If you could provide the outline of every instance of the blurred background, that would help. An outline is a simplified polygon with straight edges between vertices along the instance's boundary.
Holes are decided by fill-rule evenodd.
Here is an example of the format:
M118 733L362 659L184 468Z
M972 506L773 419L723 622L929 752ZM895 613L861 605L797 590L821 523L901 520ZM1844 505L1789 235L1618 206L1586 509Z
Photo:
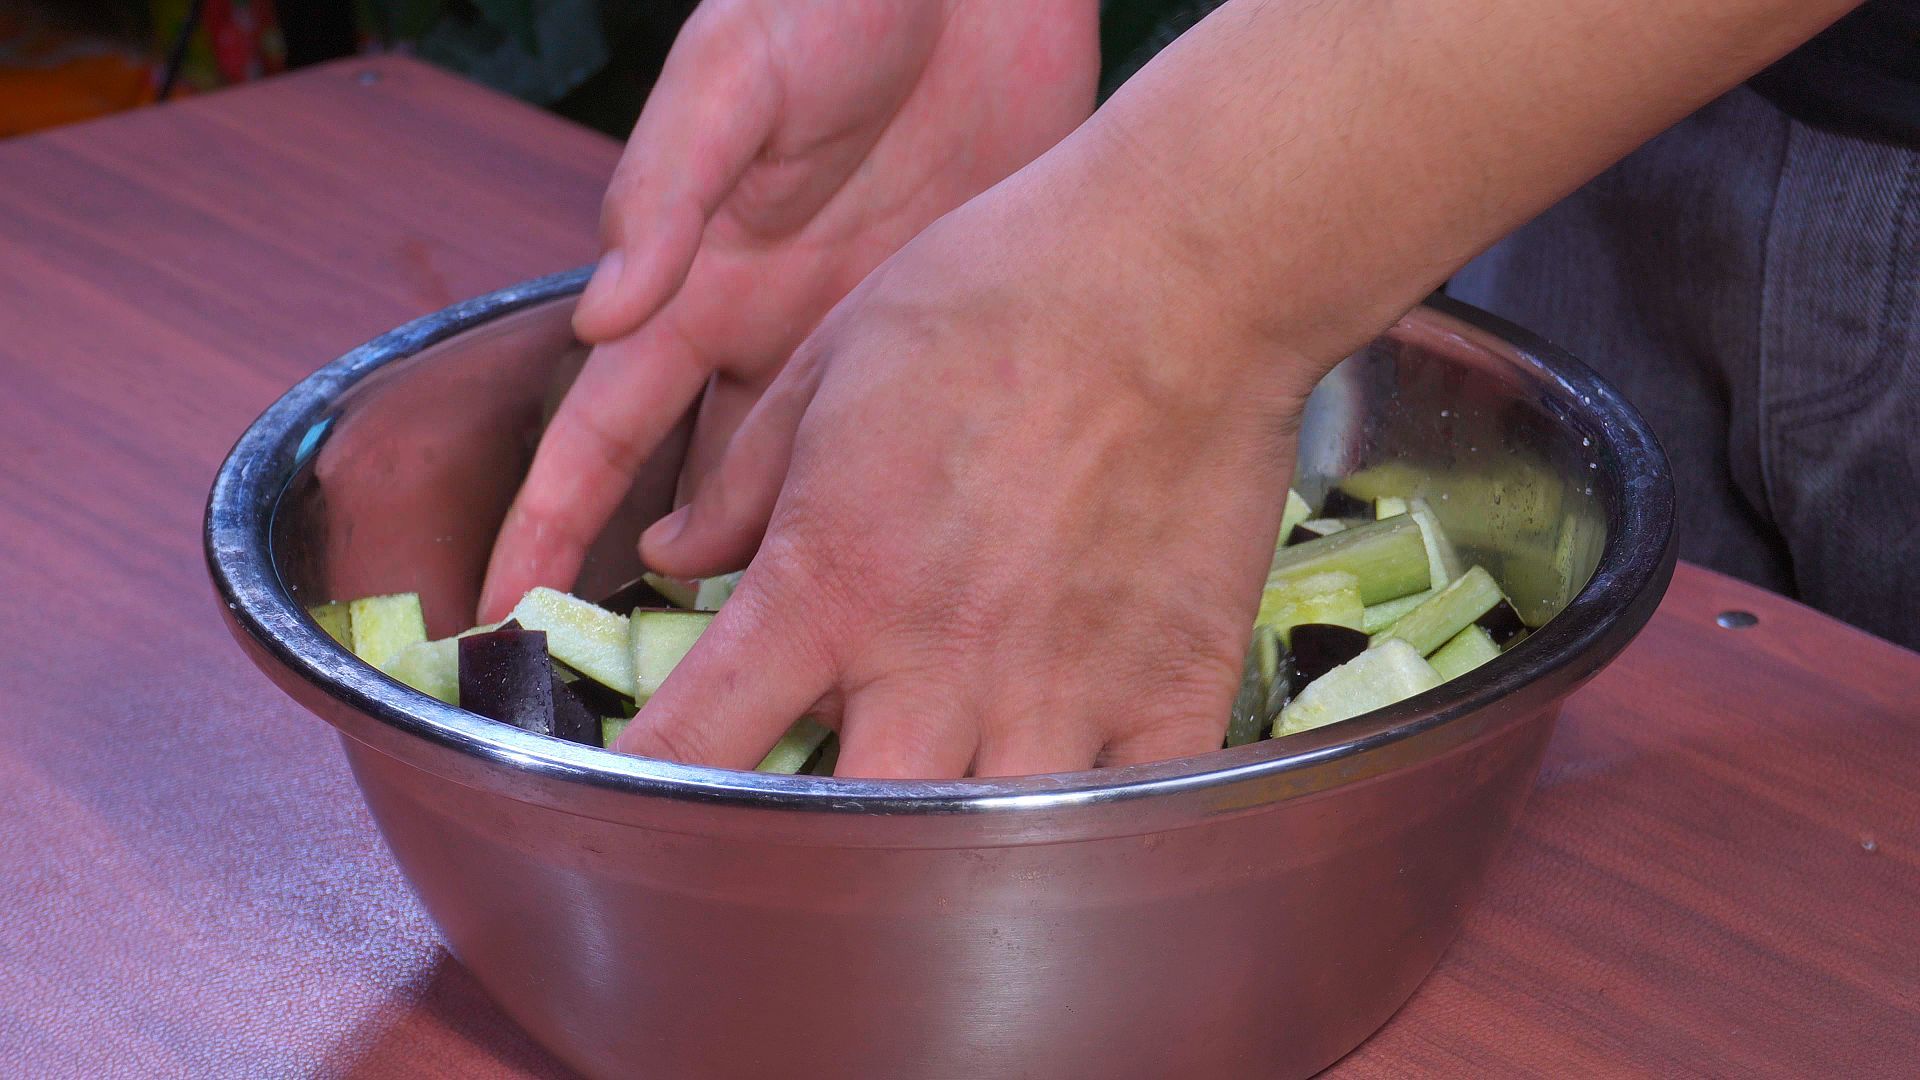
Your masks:
M160 97L202 93L318 62L364 53L405 52L612 134L625 134L693 0L0 0L0 138L149 104Z
M693 0L0 0L0 139L274 75L290 69L358 54L402 51L617 137L627 133ZM1109 89L1160 41L1169 40L1207 9L1205 0L1104 0L1101 28Z

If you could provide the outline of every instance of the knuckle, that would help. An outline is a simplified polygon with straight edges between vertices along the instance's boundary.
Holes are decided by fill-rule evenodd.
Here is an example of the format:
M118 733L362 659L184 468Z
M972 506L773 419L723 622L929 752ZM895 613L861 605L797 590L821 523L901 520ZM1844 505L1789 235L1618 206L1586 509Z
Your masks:
M1006 625L1007 613L998 601L974 590L928 588L921 609L936 614L929 629L942 640L955 648L971 652L988 648L999 639Z
M638 430L613 422L594 407L582 407L571 416L566 430L589 447L600 464L615 475L627 478L634 472L648 448L641 443Z
M1225 731L1226 719L1224 714L1217 723L1197 716L1188 717L1183 720L1166 719L1114 737L1099 754L1096 763L1100 767L1161 761L1218 750Z
M832 603L823 603L815 588L778 557L768 560L764 553L755 557L740 587L727 602L725 610L726 641L745 645L776 639L780 653L793 655L798 662L836 670L844 636L838 629L847 622Z
M1140 674L1153 689L1157 706L1147 715L1164 718L1164 722L1178 724L1197 716L1212 720L1212 712L1219 711L1224 725L1226 706L1239 679L1244 649L1239 635L1230 624L1216 618L1192 617L1167 620L1156 637L1151 654L1141 660Z
M882 707L875 711L859 713L856 723L871 728L869 753L905 761L921 761L936 757L959 736L962 724L945 709Z

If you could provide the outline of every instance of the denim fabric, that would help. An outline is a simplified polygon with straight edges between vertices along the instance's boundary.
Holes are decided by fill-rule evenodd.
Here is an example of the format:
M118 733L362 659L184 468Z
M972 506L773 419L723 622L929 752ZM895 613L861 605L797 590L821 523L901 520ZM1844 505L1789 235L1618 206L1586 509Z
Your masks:
M1559 343L1620 387L1645 414L1672 458L1678 487L1681 555L1809 603L1879 635L1920 649L1920 267L1920 152L1852 138L1800 124L1743 87L1682 122L1475 260L1449 283L1449 294L1496 312Z

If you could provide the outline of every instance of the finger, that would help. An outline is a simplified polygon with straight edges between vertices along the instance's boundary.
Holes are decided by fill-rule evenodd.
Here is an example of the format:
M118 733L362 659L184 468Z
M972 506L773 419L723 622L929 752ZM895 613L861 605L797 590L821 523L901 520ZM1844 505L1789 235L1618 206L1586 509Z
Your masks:
M729 443L766 389L776 371L753 379L743 379L718 370L713 375L700 399L700 406L681 471L677 503L689 502L696 496L704 479L711 474L723 458Z
M972 775L983 778L1021 776L1084 770L1093 766L1102 748L1094 726L1073 724L1045 728L1030 724L984 724L981 744L972 764Z
M976 752L978 731L961 697L943 686L902 675L880 680L848 695L840 729L841 751L834 772L836 776L882 779L942 779L963 777Z
M777 118L779 97L770 61L750 36L749 22L694 17L676 41L630 137L605 196L602 225L603 255L574 313L574 330L585 342L606 342L633 332L677 291L693 263L706 223L769 138Z
M1109 742L1098 757L1097 764L1108 767L1155 762L1198 754L1220 749L1224 740L1232 693L1221 693L1217 701L1157 718L1145 718L1126 727L1126 732Z
M542 438L528 472L494 543L480 605L480 621L496 621L533 585L570 588L587 549L630 488L637 470L684 414L706 379L705 366L692 348L660 319L638 334L596 348L562 402Z
M831 690L835 673L828 653L804 630L806 613L772 605L767 592L754 590L749 576L658 691L616 740L615 750L658 759L750 770L795 719L817 707Z
M735 433L719 463L700 484L693 500L651 526L641 538L641 559L652 568L674 576L701 577L738 568L750 560L762 540L788 474L797 431L818 384L817 366L798 362L789 366L760 399Z
M1160 627L1165 636L1158 640L1134 639L1145 647L1131 659L1121 659L1128 669L1143 676L1137 685L1154 688L1147 694L1103 705L1097 724L1086 725L1107 735L1095 766L1118 766L1155 762L1218 750L1223 743L1234 697L1239 689L1253 612L1249 609L1243 617L1210 620L1195 612L1168 615ZM1236 633L1236 625L1250 628Z

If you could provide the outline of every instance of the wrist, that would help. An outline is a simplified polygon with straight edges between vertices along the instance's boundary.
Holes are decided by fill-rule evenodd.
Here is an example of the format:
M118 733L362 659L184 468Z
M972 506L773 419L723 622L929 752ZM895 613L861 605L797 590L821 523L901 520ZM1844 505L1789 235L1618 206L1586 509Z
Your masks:
M1199 388L1213 386L1234 400L1249 398L1297 404L1346 350L1319 346L1324 334L1275 300L1270 248L1255 231L1209 217L1205 196L1184 185L1177 171L1162 167L1156 148L1097 116L1010 183L1027 188L1021 213L1031 224L1015 234L1033 237L1047 276L1061 283L1062 302L1081 306L1083 319L1105 326L1104 334L1125 352L1155 356L1166 369L1160 376Z

